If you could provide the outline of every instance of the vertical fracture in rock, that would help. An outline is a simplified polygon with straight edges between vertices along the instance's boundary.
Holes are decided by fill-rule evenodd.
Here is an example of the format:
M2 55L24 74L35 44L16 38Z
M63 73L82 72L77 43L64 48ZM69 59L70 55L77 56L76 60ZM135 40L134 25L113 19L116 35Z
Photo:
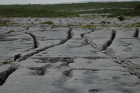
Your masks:
M38 48L39 44L39 43L35 35L31 33L27 33L33 38L34 43L33 41L34 45L34 48Z
M139 29L137 27L134 33L133 37L138 38L139 33Z

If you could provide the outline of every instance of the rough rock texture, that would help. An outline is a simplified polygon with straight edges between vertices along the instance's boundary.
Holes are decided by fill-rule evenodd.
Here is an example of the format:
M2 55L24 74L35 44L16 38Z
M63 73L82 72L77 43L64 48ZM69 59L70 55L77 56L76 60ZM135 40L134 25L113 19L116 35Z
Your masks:
M27 18L18 18L12 19L12 22L16 22L20 24L7 27L0 27L1 30L0 35L0 65L0 93L140 93L140 65L139 58L140 60L139 47L140 43L139 38L139 27L136 31L136 28L129 28L131 29L120 27L111 27L114 23L125 25L123 24L134 23L135 18L130 21L126 20L121 22L115 19L109 20L110 22L106 24L108 27L97 27L88 29L83 27L78 24L82 22L82 25L89 24L95 20L96 25L101 25L99 21L105 20L103 18L100 20L94 19L88 21L81 17L78 18L57 18L53 19L47 18L40 18L39 21L35 21L35 18L31 18L29 22ZM17 65L15 69L11 68L11 65L4 63L4 59L5 60L13 64L13 59L15 54L21 54L21 58L17 60L14 64ZM40 44L35 50L33 47L33 41L31 37L24 32L33 33ZM47 21L45 20L53 21L55 25L60 25L55 27L56 26L45 24L38 24L41 22ZM74 25L70 27L66 25L70 23ZM15 32L7 33L10 30L15 30ZM33 21L35 23L30 27L28 26L32 24Z

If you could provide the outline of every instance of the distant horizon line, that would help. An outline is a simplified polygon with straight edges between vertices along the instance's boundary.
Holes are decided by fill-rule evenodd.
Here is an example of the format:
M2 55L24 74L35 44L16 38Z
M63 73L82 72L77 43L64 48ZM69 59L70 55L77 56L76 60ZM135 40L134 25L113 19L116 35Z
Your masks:
M70 2L56 3L48 3L44 4L40 3L41 4L32 3L18 4L0 4L1 5L30 5L28 4L33 5L48 5L61 4L66 4L79 3L84 3L97 2L98 3L99 2L103 3L112 2L140 2L139 0L134 0L128 1L124 1L112 0L114 1L110 0L112 1L108 0L103 0L105 1L99 0L101 1L98 0L96 1L86 1L74 2Z

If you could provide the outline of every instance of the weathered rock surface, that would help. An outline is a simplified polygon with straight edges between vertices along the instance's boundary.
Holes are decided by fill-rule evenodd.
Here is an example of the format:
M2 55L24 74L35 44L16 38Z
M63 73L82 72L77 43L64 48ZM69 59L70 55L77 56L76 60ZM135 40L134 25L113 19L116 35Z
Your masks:
M17 24L13 26L5 27L0 27L1 30L0 35L0 65L0 93L140 93L140 65L139 58L140 60L139 48L139 33L134 32L136 28L132 28L128 29L120 27L100 27L89 29L81 27L79 24L82 23L82 25L89 24L97 19L86 20L80 17L78 18L57 18L53 19L49 18L39 18L37 22L34 18L18 18L12 19L12 22L16 22ZM10 64L3 63L5 59L9 62L13 62L14 55L20 54L23 56L17 61L18 67L15 69L10 68ZM33 33L36 37L39 42L39 47L33 50L33 41L31 37L24 32ZM112 26L114 21L118 24L128 24L129 21L120 22L115 19L109 20L110 22L105 25ZM51 21L58 25L62 27L56 27L52 25L42 24L38 23L43 22L47 20ZM105 19L103 19L96 21L96 25L101 24L98 22ZM6 33L10 30L14 30L15 32ZM68 26L68 24L72 24L74 26ZM28 26L32 24L33 28ZM134 23L135 19L130 22ZM138 34L135 38L134 34Z

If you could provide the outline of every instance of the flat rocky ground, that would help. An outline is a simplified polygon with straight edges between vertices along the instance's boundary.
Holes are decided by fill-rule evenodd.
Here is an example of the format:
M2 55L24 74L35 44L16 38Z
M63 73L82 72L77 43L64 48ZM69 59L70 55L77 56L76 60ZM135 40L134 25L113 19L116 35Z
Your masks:
M10 22L12 25L0 27L0 89L0 93L140 93L140 39L139 28L133 27L127 27L128 25L132 26L138 22L140 22L140 18L138 17L131 18L120 22L117 18L105 18L97 17L93 18L88 16L88 17L61 18L11 18ZM38 48L33 48L33 40L31 36L26 33L31 33L35 35L39 43ZM15 55L20 54L23 56L17 61L16 69L11 67ZM51 25L45 24L40 24L40 22L45 22L47 21L51 21L55 24ZM101 23L101 21L105 21L105 24Z

